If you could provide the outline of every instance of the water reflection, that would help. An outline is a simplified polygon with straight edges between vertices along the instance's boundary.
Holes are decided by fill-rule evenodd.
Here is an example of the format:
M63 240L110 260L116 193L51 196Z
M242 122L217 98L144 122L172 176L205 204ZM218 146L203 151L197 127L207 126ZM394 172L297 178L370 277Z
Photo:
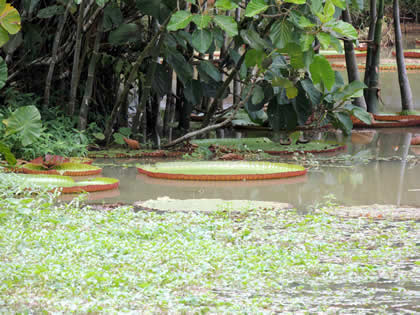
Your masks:
M334 195L339 203L351 205L373 204L420 205L420 194L415 190L420 188L420 181L418 177L420 166L410 161L410 141L412 133L420 133L420 129L411 128L409 133L402 129L363 131L365 139L360 142L360 137L355 136L346 138L348 149L346 155L349 160L339 165L324 166L310 169L307 176L300 178L262 181L228 182L176 181L151 178L138 174L135 167L122 168L117 166L105 166L103 172L103 176L120 178L120 195L106 199L106 202L117 202L121 201L131 203L138 200L154 199L163 196L182 199L193 198L250 199L255 200L285 202L290 203L300 208L322 201L325 195ZM375 160L366 164L359 162L365 158ZM341 154L337 157L343 159L344 154ZM359 159L349 159L350 155ZM340 134L334 136L340 137Z

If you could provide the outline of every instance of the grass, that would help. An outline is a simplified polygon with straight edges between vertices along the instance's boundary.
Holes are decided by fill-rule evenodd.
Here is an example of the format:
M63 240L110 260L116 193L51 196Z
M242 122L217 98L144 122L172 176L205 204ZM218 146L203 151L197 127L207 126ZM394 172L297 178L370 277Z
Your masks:
M420 265L418 258L419 222L373 221L365 218L345 219L326 214L304 214L293 211L255 211L251 209L241 209L240 213L220 210L212 213L178 213L133 212L131 207L122 207L109 212L99 211L79 204L79 198L68 204L57 204L55 195L42 191L37 196L31 195L9 178L0 182L0 312L9 313L73 312L80 313L106 313L129 312L156 313L162 312L181 313L228 313L315 312L376 313L413 311L417 306Z

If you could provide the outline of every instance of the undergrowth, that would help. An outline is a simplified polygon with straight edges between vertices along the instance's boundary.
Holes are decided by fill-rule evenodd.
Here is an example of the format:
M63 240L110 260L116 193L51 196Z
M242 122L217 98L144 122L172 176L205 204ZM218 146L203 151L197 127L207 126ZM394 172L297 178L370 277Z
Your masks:
M30 192L19 186L17 177L3 181L0 174L0 313L168 313L370 313L414 313L418 305L416 301L420 264L418 260L419 223L411 221L399 222L339 218L328 214L299 214L294 211L256 211L252 209L236 212L222 210L214 213L186 212L134 212L131 207L123 207L110 211L95 210L76 199L69 203L59 203L56 195L44 191Z

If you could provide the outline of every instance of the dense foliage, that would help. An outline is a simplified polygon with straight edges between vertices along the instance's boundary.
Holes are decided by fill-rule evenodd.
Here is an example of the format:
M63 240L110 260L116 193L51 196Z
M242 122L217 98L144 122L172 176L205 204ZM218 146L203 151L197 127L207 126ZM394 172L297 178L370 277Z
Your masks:
M326 59L316 54L317 42L324 48L332 47L341 51L340 39L357 39L357 32L351 25L339 19L340 14L347 4L345 0L294 0L276 1L272 0L162 1L139 0L133 1L59 1L48 3L32 0L17 4L21 17L22 30L11 38L3 47L5 61L9 69L9 75L5 82L7 89L41 99L42 106L38 106L43 118L51 110L62 110L79 130L85 130L94 121L110 143L114 139L111 135L122 127L131 127L131 137L152 140L159 146L160 138L181 135L190 129L190 112L195 111L205 113L204 127L217 120L223 102L245 107L252 120L262 123L267 120L274 129L292 129L305 123L310 116L321 124L330 122L348 132L351 128L350 113L368 121L361 111L349 105L351 97L359 95L364 85L356 82L346 87L338 73L334 73ZM363 1L349 1L353 8L361 8ZM267 116L262 110L264 104L268 104ZM173 134L169 129L177 127ZM165 111L159 108L165 104Z

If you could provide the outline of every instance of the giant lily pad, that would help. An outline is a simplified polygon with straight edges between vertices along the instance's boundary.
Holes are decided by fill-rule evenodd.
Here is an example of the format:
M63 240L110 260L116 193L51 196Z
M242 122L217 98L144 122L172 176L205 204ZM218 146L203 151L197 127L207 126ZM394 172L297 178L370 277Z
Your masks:
M338 143L332 142L313 141L306 143L301 143L286 145L274 142L267 138L233 138L213 139L193 140L192 143L202 147L218 146L226 150L233 151L257 152L262 151L266 153L274 155L291 154L295 152L306 153L322 153L338 151L346 148L346 146Z
M41 165L29 163L24 165L23 172L27 174L44 174L55 175L78 176L84 176L97 175L101 173L102 169L98 167L86 164L76 163L64 163L57 165L50 169L46 169Z
M141 201L134 203L135 207L141 210L168 211L204 211L208 212L213 211L222 211L231 210L235 211L248 210L270 210L289 209L294 207L287 203L246 200L233 200L211 199L189 199L183 200L177 199L173 199L166 197L162 197L154 200Z
M29 187L31 187L35 185L39 186L50 187L54 187L61 188L63 193L90 192L109 190L117 188L119 185L119 180L112 178L101 177L80 181L74 181L71 177L67 176L53 175L43 175L24 174L20 175L15 175L25 184Z
M168 158L179 157L183 155L183 152L170 151L164 150L130 150L130 151L118 149L112 149L110 150L92 151L88 153L88 158Z
M251 180L268 179L283 178L304 175L307 171L304 167L297 165L281 163L259 162L247 162L241 161L237 162L215 161L205 161L201 162L177 162L157 163L153 165L138 165L138 172L153 177L171 179L194 180Z
M409 58L420 58L420 49L411 49L407 50L404 50L404 57ZM393 56L396 56L396 52L394 50L392 53Z

